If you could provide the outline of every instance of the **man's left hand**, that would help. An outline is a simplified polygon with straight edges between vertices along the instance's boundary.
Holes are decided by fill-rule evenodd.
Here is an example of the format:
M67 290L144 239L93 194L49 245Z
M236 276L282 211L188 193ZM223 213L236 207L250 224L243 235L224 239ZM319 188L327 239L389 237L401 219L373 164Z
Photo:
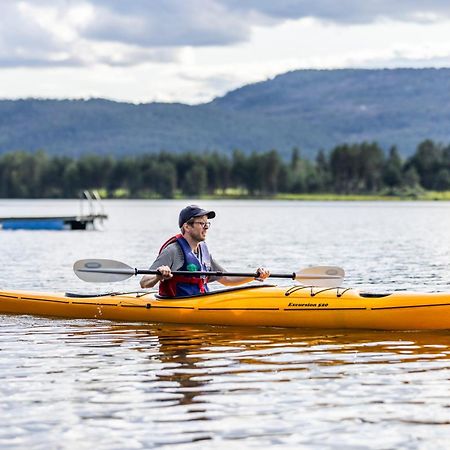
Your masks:
M261 281L263 281L270 276L270 271L264 268L265 267L261 267L256 270L257 277L255 277L255 280L263 282Z

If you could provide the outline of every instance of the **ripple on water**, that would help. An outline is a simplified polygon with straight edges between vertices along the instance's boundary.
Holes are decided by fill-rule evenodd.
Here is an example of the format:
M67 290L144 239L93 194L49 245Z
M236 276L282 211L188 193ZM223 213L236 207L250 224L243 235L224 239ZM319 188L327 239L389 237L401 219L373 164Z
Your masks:
M63 435L68 447L78 441L91 442L99 428L104 432L95 438L99 448L141 448L164 445L190 446L193 441L214 440L219 447L227 442L243 442L250 447L269 443L285 447L291 445L332 445L329 435L335 432L350 445L363 446L364 435L384 430L378 449L393 445L411 445L404 432L414 424L414 435L421 439L428 435L428 427L448 425L449 415L448 391L449 347L450 337L445 333L326 332L298 330L238 329L230 327L209 327L115 324L109 322L53 320L29 317L3 316L0 359L3 422L8 424L0 433L0 443L6 446L49 445L49 436L55 435L54 446ZM433 439L439 446L444 434L437 429ZM397 430L403 438L392 432L385 433L385 427Z

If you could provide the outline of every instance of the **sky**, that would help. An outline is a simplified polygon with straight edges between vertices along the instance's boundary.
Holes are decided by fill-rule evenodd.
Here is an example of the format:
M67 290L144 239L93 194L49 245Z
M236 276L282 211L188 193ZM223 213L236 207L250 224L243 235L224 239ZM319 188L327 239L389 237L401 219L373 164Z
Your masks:
M450 67L450 2L446 0L135 0L0 0L0 99L35 98L101 98L134 103L163 102L204 103L246 84L266 80L291 70L308 69L427 67Z

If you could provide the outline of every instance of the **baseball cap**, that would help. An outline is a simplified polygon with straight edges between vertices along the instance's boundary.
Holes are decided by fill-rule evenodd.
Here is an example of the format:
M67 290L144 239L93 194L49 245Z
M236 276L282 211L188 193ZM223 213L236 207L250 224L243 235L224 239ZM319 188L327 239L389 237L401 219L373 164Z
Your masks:
M201 208L197 205L190 205L181 210L179 217L179 227L181 228L183 224L187 222L192 218L206 215L210 219L216 217L216 212L209 210L205 210Z

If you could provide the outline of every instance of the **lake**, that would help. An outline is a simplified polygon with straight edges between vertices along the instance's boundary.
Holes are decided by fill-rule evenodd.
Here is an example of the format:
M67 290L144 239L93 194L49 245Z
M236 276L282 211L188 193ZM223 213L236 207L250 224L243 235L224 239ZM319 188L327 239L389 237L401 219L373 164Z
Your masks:
M447 449L450 436L450 332L399 332L249 328L111 322L0 315L0 396L0 448L133 449L164 448L187 449L316 448L350 448L355 449L422 448ZM212 255L228 270L249 271L262 264L275 272L291 272L313 265L339 265L347 271L344 285L373 293L397 290L450 291L450 202L307 202L202 200L199 205L217 211L207 238ZM136 277L120 283L97 285L85 284L74 275L71 267L77 259L92 258L116 259L138 268L148 268L165 240L177 232L178 210L193 201L104 201L109 218L101 231L0 231L1 266L0 279L1 289L20 289L85 292L129 291L139 287ZM0 200L0 216L27 215L72 215L79 212L78 200ZM278 280L278 284L289 285L289 280Z

